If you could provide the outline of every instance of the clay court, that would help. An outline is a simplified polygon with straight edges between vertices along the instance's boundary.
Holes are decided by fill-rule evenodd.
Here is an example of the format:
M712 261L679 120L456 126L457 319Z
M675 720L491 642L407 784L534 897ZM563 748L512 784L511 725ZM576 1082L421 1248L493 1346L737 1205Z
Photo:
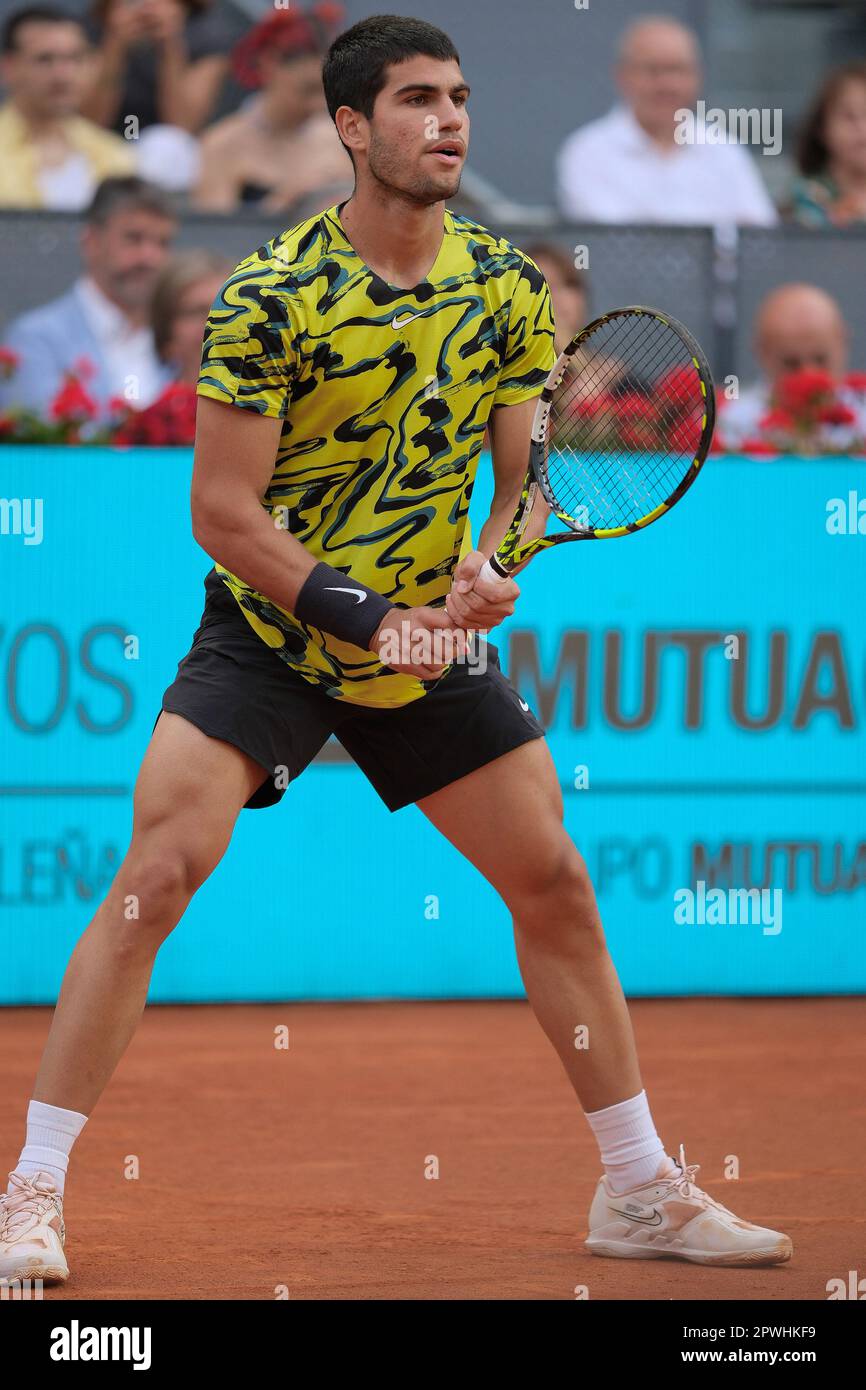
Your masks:
M66 1288L45 1290L50 1299L273 1299L280 1285L300 1300L572 1300L579 1285L595 1300L825 1300L827 1281L862 1266L866 1227L861 1198L866 1132L864 1001L844 998L638 1000L631 1004L643 1079L668 1152L685 1142L687 1162L702 1164L697 1182L743 1217L790 1233L795 1251L791 1263L771 1269L709 1269L670 1260L629 1262L591 1257L581 1244L599 1170L596 1146L553 1051L522 1001L152 1007L75 1148L65 1204L71 1277ZM7 1118L25 1110L51 1011L22 1007L4 1011L2 1084ZM9 1124L2 1138L3 1173L16 1162L19 1126ZM739 1158L739 1181L723 1179L727 1156ZM289 1028L289 1050L274 1048L274 1029ZM141 1163L137 1181L123 1177L132 1155ZM438 1160L439 1178L424 1178L433 1156Z

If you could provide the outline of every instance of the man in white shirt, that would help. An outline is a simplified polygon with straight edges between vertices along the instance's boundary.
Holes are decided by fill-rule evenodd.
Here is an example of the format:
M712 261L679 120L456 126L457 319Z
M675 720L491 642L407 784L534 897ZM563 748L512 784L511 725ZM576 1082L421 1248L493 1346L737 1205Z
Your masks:
M168 259L176 229L175 213L168 194L133 175L104 180L94 197L80 238L84 272L66 294L17 318L4 334L4 345L16 353L20 361L11 379L1 384L0 405L27 407L45 416L68 371L81 375L81 359L90 363L83 385L96 404L96 422L107 418L111 397L123 397L133 408L142 409L154 401L171 379L171 369L157 357L150 320L150 303L156 279Z
M704 128L699 120L690 122L687 142L676 139L682 112L695 109L701 85L700 55L694 34L672 18L659 17L637 21L624 31L615 75L623 103L575 132L563 143L557 158L558 201L565 216L573 219L615 223L726 224L774 225L778 217L751 156L738 144L704 143Z

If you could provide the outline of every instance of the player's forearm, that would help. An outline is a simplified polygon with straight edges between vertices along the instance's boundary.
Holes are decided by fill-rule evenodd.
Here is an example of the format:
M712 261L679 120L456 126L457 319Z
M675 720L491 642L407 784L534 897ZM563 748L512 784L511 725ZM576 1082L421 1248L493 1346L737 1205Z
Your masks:
M519 487L512 493L497 492L494 496L490 512L479 533L477 548L488 558L494 553L501 543L513 518L520 493Z
M230 513L201 504L193 511L193 533L198 543L218 564L281 607L293 612L298 594L317 561L296 538L276 524L278 518L271 517L257 501L252 500L233 507Z
M201 507L194 508L194 534L200 545L223 567L280 607L289 611L303 623L365 650L375 650L374 636L394 605L379 593L312 556L298 540L282 528L255 500L246 498L231 514L203 521Z
M480 532L477 547L488 559L498 549L513 521L520 494L519 488L516 493L499 503L496 499L490 513ZM543 535L545 531L550 512L539 491L522 535L522 541L531 541Z

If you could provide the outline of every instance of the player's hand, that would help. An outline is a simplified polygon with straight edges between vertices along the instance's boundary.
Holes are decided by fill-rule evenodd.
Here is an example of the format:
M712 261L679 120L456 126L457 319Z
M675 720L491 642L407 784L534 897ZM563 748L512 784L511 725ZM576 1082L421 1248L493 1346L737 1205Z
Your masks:
M395 670L425 680L436 679L452 662L462 659L466 652L467 634L455 627L445 610L427 607L407 608L394 607L385 617L370 642L370 650L376 653L382 663Z
M446 611L456 627L483 630L495 627L514 612L515 602L521 591L513 579L478 579L479 573L487 558L481 551L471 551L456 568L453 575L452 588L446 600Z

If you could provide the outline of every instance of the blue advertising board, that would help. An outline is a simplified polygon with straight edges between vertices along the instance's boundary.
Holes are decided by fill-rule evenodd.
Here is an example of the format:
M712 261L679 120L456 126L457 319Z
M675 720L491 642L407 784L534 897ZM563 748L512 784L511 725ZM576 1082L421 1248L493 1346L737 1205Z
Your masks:
M713 458L681 507L644 533L623 540L561 547L543 555L518 577L522 592L514 616L494 633L504 668L545 725L563 793L567 828L589 863L612 953L628 994L860 993L865 987L866 619L863 600L865 463L847 460L755 461ZM0 1003L53 1002L69 955L112 878L130 840L134 781L163 695L199 621L209 560L190 537L191 451L4 448L0 454ZM520 995L508 909L414 806L392 816L358 770L346 760L312 764L275 809L243 812L227 854L160 951L149 998L157 1001ZM490 501L490 462L483 458L472 505L476 535ZM335 854L322 829L330 818L358 829Z

